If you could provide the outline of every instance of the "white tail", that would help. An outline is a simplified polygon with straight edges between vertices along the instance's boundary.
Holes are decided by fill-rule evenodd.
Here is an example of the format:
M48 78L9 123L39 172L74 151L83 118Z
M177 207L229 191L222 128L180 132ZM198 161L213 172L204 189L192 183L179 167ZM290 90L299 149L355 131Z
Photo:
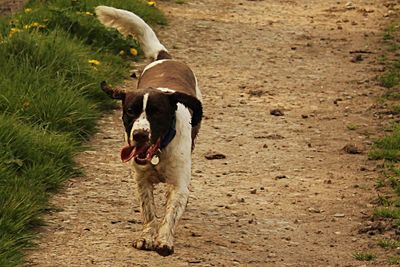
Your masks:
M146 57L156 59L160 51L167 51L167 49L161 44L156 35L149 25L145 21L135 14L131 12L124 10L106 6L97 6L95 10L97 17L101 23L108 27L111 27L116 29L122 34L126 36L129 35L133 35L136 37L140 44Z

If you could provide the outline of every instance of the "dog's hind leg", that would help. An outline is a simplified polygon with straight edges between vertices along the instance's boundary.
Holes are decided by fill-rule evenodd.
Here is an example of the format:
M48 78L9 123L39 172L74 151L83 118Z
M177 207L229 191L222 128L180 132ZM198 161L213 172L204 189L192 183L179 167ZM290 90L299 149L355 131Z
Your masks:
M154 250L154 241L157 231L157 226L153 193L154 188L152 183L142 176L138 174L136 175L138 194L138 198L140 203L143 222L143 228L142 232L138 238L132 244L135 248L143 250Z
M171 188L168 195L166 209L166 213L164 218L159 229L155 244L155 249L159 254L163 256L167 256L173 254L174 250L173 243L173 237L176 225L183 213L186 207L188 199L189 191L187 187L170 186Z

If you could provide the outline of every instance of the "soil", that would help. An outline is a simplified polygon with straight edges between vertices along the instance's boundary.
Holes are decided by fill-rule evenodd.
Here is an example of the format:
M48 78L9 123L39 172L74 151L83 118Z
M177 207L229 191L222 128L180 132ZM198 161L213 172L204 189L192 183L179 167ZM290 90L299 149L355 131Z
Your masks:
M355 0L351 2L338 0L257 0L196 0L178 4L173 1L158 1L158 7L168 16L169 26L154 29L176 59L186 61L194 70L202 87L205 114L200 134L194 154L190 201L177 229L174 255L164 258L154 252L140 251L133 248L131 243L141 230L141 218L129 166L120 162L119 151L123 144L123 133L119 110L103 117L99 124L99 133L89 142L90 148L76 158L87 175L69 181L63 191L52 198L52 204L60 209L44 216L48 225L41 228L38 248L28 252L28 266L368 266L384 266L384 257L370 264L355 260L352 253L371 249L371 237L357 232L371 213L373 200L376 196L374 185L378 175L377 162L368 161L366 152L372 143L373 137L382 127L372 108L382 91L375 79L382 69L377 60L381 50L382 29L390 20L389 0ZM162 214L163 186L158 187L158 215ZM360 153L346 153L346 145L355 146Z
M28 0L0 0L0 16L6 16L16 12L22 9L22 8L27 1Z

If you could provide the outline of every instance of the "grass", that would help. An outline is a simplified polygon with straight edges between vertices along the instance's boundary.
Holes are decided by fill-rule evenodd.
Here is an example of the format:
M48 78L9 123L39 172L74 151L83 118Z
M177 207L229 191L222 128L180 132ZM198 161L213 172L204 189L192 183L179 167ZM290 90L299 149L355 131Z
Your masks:
M400 258L397 251L400 246L400 241L388 238L390 236L400 228L400 167L399 163L400 159L400 123L395 120L390 123L390 127L385 128L386 135L376 140L369 154L370 159L383 161L382 168L382 174L376 185L376 189L378 192L377 207L374 211L374 219L380 221L384 220L386 232L385 239L377 240L377 245L385 250L384 254L387 259L387 263L391 265L400 264ZM385 90L379 101L387 107L390 114L395 118L400 114L400 58L398 51L400 48L400 21L396 21L387 27L383 34L383 40L387 48L387 54L380 56L380 63L386 65L386 72L377 79ZM364 255L362 253L356 256L361 259L372 258L368 254Z
M399 265L400 263L400 257L398 256L392 256L388 258L388 264L393 265Z
M400 247L400 241L389 239L383 239L378 241L378 245L383 248L388 249L396 249Z
M73 161L75 154L82 150L81 144L96 131L96 120L103 113L116 105L99 88L99 84L103 79L113 84L119 84L128 74L128 59L138 59L141 55L137 42L131 38L124 39L114 30L105 29L93 15L94 7L100 4L113 6L133 11L149 22L165 25L166 21L164 17L156 8L147 6L146 1L136 0L127 1L119 0L83 0L30 0L24 10L12 17L0 19L0 195L0 266L16 266L24 263L24 250L34 245L35 227L42 224L41 215L48 207L48 195L57 191L65 180L81 173ZM137 56L130 53L132 48L140 52Z
M353 124L349 124L348 126L347 124L347 129L353 131L358 129L360 127L357 125Z
M399 161L400 159L400 126L399 124L395 124L392 128L391 134L384 137L380 139L376 140L373 148L370 152L369 154L369 158L375 160L380 159L384 159L392 161Z
M356 260L363 261L374 261L372 260L376 259L376 255L373 254L368 252L355 252L354 254L353 252L353 256Z

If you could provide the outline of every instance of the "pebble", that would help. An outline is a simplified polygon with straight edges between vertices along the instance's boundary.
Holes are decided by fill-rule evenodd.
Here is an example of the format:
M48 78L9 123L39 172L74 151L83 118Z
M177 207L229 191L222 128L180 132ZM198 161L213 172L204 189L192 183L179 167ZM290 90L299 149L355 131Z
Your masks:
M334 213L334 217L338 218L342 218L345 217L345 214L340 213L336 213L335 215Z
M204 155L206 159L211 160L220 159L224 159L227 157L224 154L216 152L209 152Z
M274 116L284 116L284 112L282 110L278 109L274 109L270 111L270 114Z
M311 207L307 209L309 210L308 211L312 213L321 213L322 211L322 210Z
M347 153L350 154L362 154L361 149L360 149L354 145L352 144L348 144L344 146L342 150Z

